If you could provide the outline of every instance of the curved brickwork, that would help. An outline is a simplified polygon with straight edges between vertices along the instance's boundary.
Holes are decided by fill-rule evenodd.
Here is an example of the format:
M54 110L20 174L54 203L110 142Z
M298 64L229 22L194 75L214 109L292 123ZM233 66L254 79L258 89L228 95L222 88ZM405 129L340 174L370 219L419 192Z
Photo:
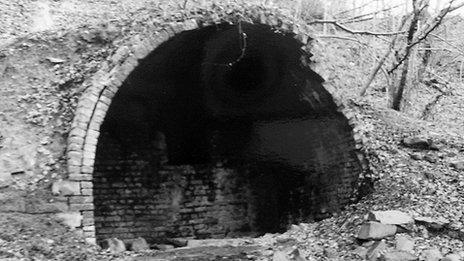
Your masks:
M67 154L68 171L69 175L67 185L73 188L73 193L69 193L69 213L82 218L81 225L76 227L82 228L85 236L93 243L95 239L95 229L93 216L92 177L100 127L103 122L112 99L125 79L138 64L138 61L142 59L164 42L173 36L181 32L227 21L232 23L239 20L270 25L276 33L293 33L295 38L304 44L305 48L310 37L310 28L300 21L296 22L288 16L274 9L266 9L261 6L250 6L232 13L223 11L207 17L197 17L185 15L182 22L169 22L157 27L155 31L133 37L116 51L109 61L109 66L96 74L90 81L90 87L86 89L79 101L68 139ZM332 94L333 98L339 109L347 118L354 131L353 136L358 150L358 157L366 173L368 167L361 151L362 143L360 136L356 132L356 120L354 114L346 108L330 86L326 86L327 90Z

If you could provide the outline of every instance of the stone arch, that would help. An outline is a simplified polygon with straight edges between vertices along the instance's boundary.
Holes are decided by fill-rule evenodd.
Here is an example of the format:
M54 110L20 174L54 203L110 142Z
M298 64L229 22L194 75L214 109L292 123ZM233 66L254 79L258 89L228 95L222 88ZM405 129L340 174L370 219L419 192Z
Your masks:
M182 21L170 22L157 26L151 34L140 34L133 37L123 46L118 48L110 60L109 66L96 73L90 81L90 85L84 92L80 98L68 138L67 155L68 179L61 182L63 186L68 187L66 194L69 198L69 213L62 214L72 216L76 219L75 226L83 230L84 236L91 242L95 242L95 226L93 196L93 176L95 159L100 133L100 129L113 98L124 81L138 65L140 60L144 58L159 46L181 32L192 30L208 26L221 24L225 21L232 23L239 21L246 21L250 23L269 25L277 33L290 33L302 44L305 49L310 38L310 28L302 23L297 22L276 10L270 10L257 6L253 6L244 10L239 10L233 14L221 13L217 16L213 16L206 18L194 18L184 17ZM326 90L330 92L339 112L343 113L348 123L354 128L355 119L353 114L341 103L329 86L325 86ZM360 137L353 129L353 140L359 162L364 170L359 173L360 178L368 169L363 155L359 149L363 146Z

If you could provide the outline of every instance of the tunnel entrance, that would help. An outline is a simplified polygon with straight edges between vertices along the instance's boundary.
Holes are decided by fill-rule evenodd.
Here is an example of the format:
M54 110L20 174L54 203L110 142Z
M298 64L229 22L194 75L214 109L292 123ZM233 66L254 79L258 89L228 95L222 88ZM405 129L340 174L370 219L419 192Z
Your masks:
M331 96L322 85L323 79L310 69L304 61L309 56L301 50L302 45L289 34L274 31L267 25L241 23L235 25L221 24L183 32L166 41L144 58L125 80L112 100L101 127L96 152L93 176L94 221L97 240L115 237L127 240L142 236L150 242L164 242L172 238L223 238L283 231L292 223L322 218L338 210L350 201L361 171L351 130L346 118L339 112Z

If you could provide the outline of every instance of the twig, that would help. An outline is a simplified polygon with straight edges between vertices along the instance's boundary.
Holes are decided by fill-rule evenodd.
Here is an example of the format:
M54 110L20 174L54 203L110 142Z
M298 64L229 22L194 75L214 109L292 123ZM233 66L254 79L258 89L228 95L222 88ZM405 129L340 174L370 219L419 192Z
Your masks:
M453 4L454 0L451 0L447 8L442 9L437 17L435 17L436 22L432 25L428 24L426 27L425 31L414 41L406 46L405 54L399 60L393 68L389 70L389 73L391 73L399 67L406 59L409 55L410 52L412 48L423 40L434 30L440 25L442 21L446 14L459 8L463 6L464 6L464 2L456 6L452 7L452 2Z
M311 24L332 24L346 32L353 34L369 35L378 36L388 36L402 34L406 32L407 31L389 32L378 32L366 31L354 30L347 27L341 24L336 20L315 20L308 23Z
M351 20L343 22L343 24L348 24L362 22L372 20L375 18L373 17L366 17L366 18L354 20Z
M340 12L335 15L336 16L346 13L360 9L372 3L373 2L375 1L370 1L372 2L368 2L362 5L355 8L349 9L350 10L345 10Z
M367 48L368 52L372 55L373 58L377 60L378 63L384 63L380 60L382 59L377 58L375 54L369 49L370 46L366 43L362 42L359 40L355 38L346 37L334 35L315 35L316 38L333 38L342 40L346 40L355 42ZM388 85L390 86L390 79L388 74L386 70L382 67L380 69L384 75Z
M404 5L405 4L399 4L397 5L379 10L372 12L348 18L341 20L341 23L344 23L349 22L353 20L357 20L357 19L365 17L371 15L375 15L375 14L383 12L388 11L397 7Z
M360 94L359 92L360 97L365 95L367 90L374 79L378 72L382 67L388 57L393 50L399 35L395 35L395 36L391 41L386 52L382 58L381 58L376 66L372 71L368 79L361 89ZM407 17L404 17L398 29L402 30L407 21ZM389 75L389 73L386 74Z
M451 43L445 39L439 36L440 35L432 34L431 32L430 36L432 36L440 40L450 46L454 48L459 53L464 56L464 50L461 50L461 48Z

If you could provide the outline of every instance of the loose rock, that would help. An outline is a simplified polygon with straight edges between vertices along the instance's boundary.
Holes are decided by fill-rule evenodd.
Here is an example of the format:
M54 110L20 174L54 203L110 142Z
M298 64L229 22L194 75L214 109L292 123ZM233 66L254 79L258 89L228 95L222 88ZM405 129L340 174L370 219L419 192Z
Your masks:
M396 249L400 251L412 252L414 248L414 241L411 237L407 235L399 234L400 235L396 235Z
M148 244L144 238L140 237L138 238L137 238L132 242L131 249L133 251L140 251L149 250L150 248Z
M408 214L400 211L394 210L389 210L387 211L371 211L368 215L368 220L377 221L383 224L400 225L414 223L414 221L412 217Z
M435 230L439 230L441 229L450 223L449 220L443 218L439 218L423 217L416 217L414 218L416 222L416 223L421 224L428 228L429 229Z
M362 225L358 234L358 239L369 240L373 239L375 240L384 238L390 236L394 235L397 231L397 227L395 225L383 224L382 224L378 222L374 222L370 222Z
M464 161L456 161L458 162L453 162L450 164L454 169L459 170L464 170Z
M153 247L158 250L165 251L169 250L174 249L174 246L173 245L165 244L155 244Z
M284 252L280 251L275 251L273 256L272 261L291 261L290 259Z
M438 249L434 248L436 249L428 249L423 251L422 253L422 257L424 260L425 261L438 261L443 257L441 253Z
M103 241L102 246L103 249L108 249L110 252L115 254L120 253L126 251L126 247L123 241L117 238L111 238Z
M368 260L377 260L385 250L386 250L387 246L384 240L380 241L375 242L367 252L365 256Z
M382 256L381 260L388 261L415 261L420 259L416 256L410 253L403 251L393 251L395 252L390 252L386 253Z
M432 144L431 140L421 137L409 137L403 139L403 144L407 147L418 149L428 149L430 148L430 144Z

